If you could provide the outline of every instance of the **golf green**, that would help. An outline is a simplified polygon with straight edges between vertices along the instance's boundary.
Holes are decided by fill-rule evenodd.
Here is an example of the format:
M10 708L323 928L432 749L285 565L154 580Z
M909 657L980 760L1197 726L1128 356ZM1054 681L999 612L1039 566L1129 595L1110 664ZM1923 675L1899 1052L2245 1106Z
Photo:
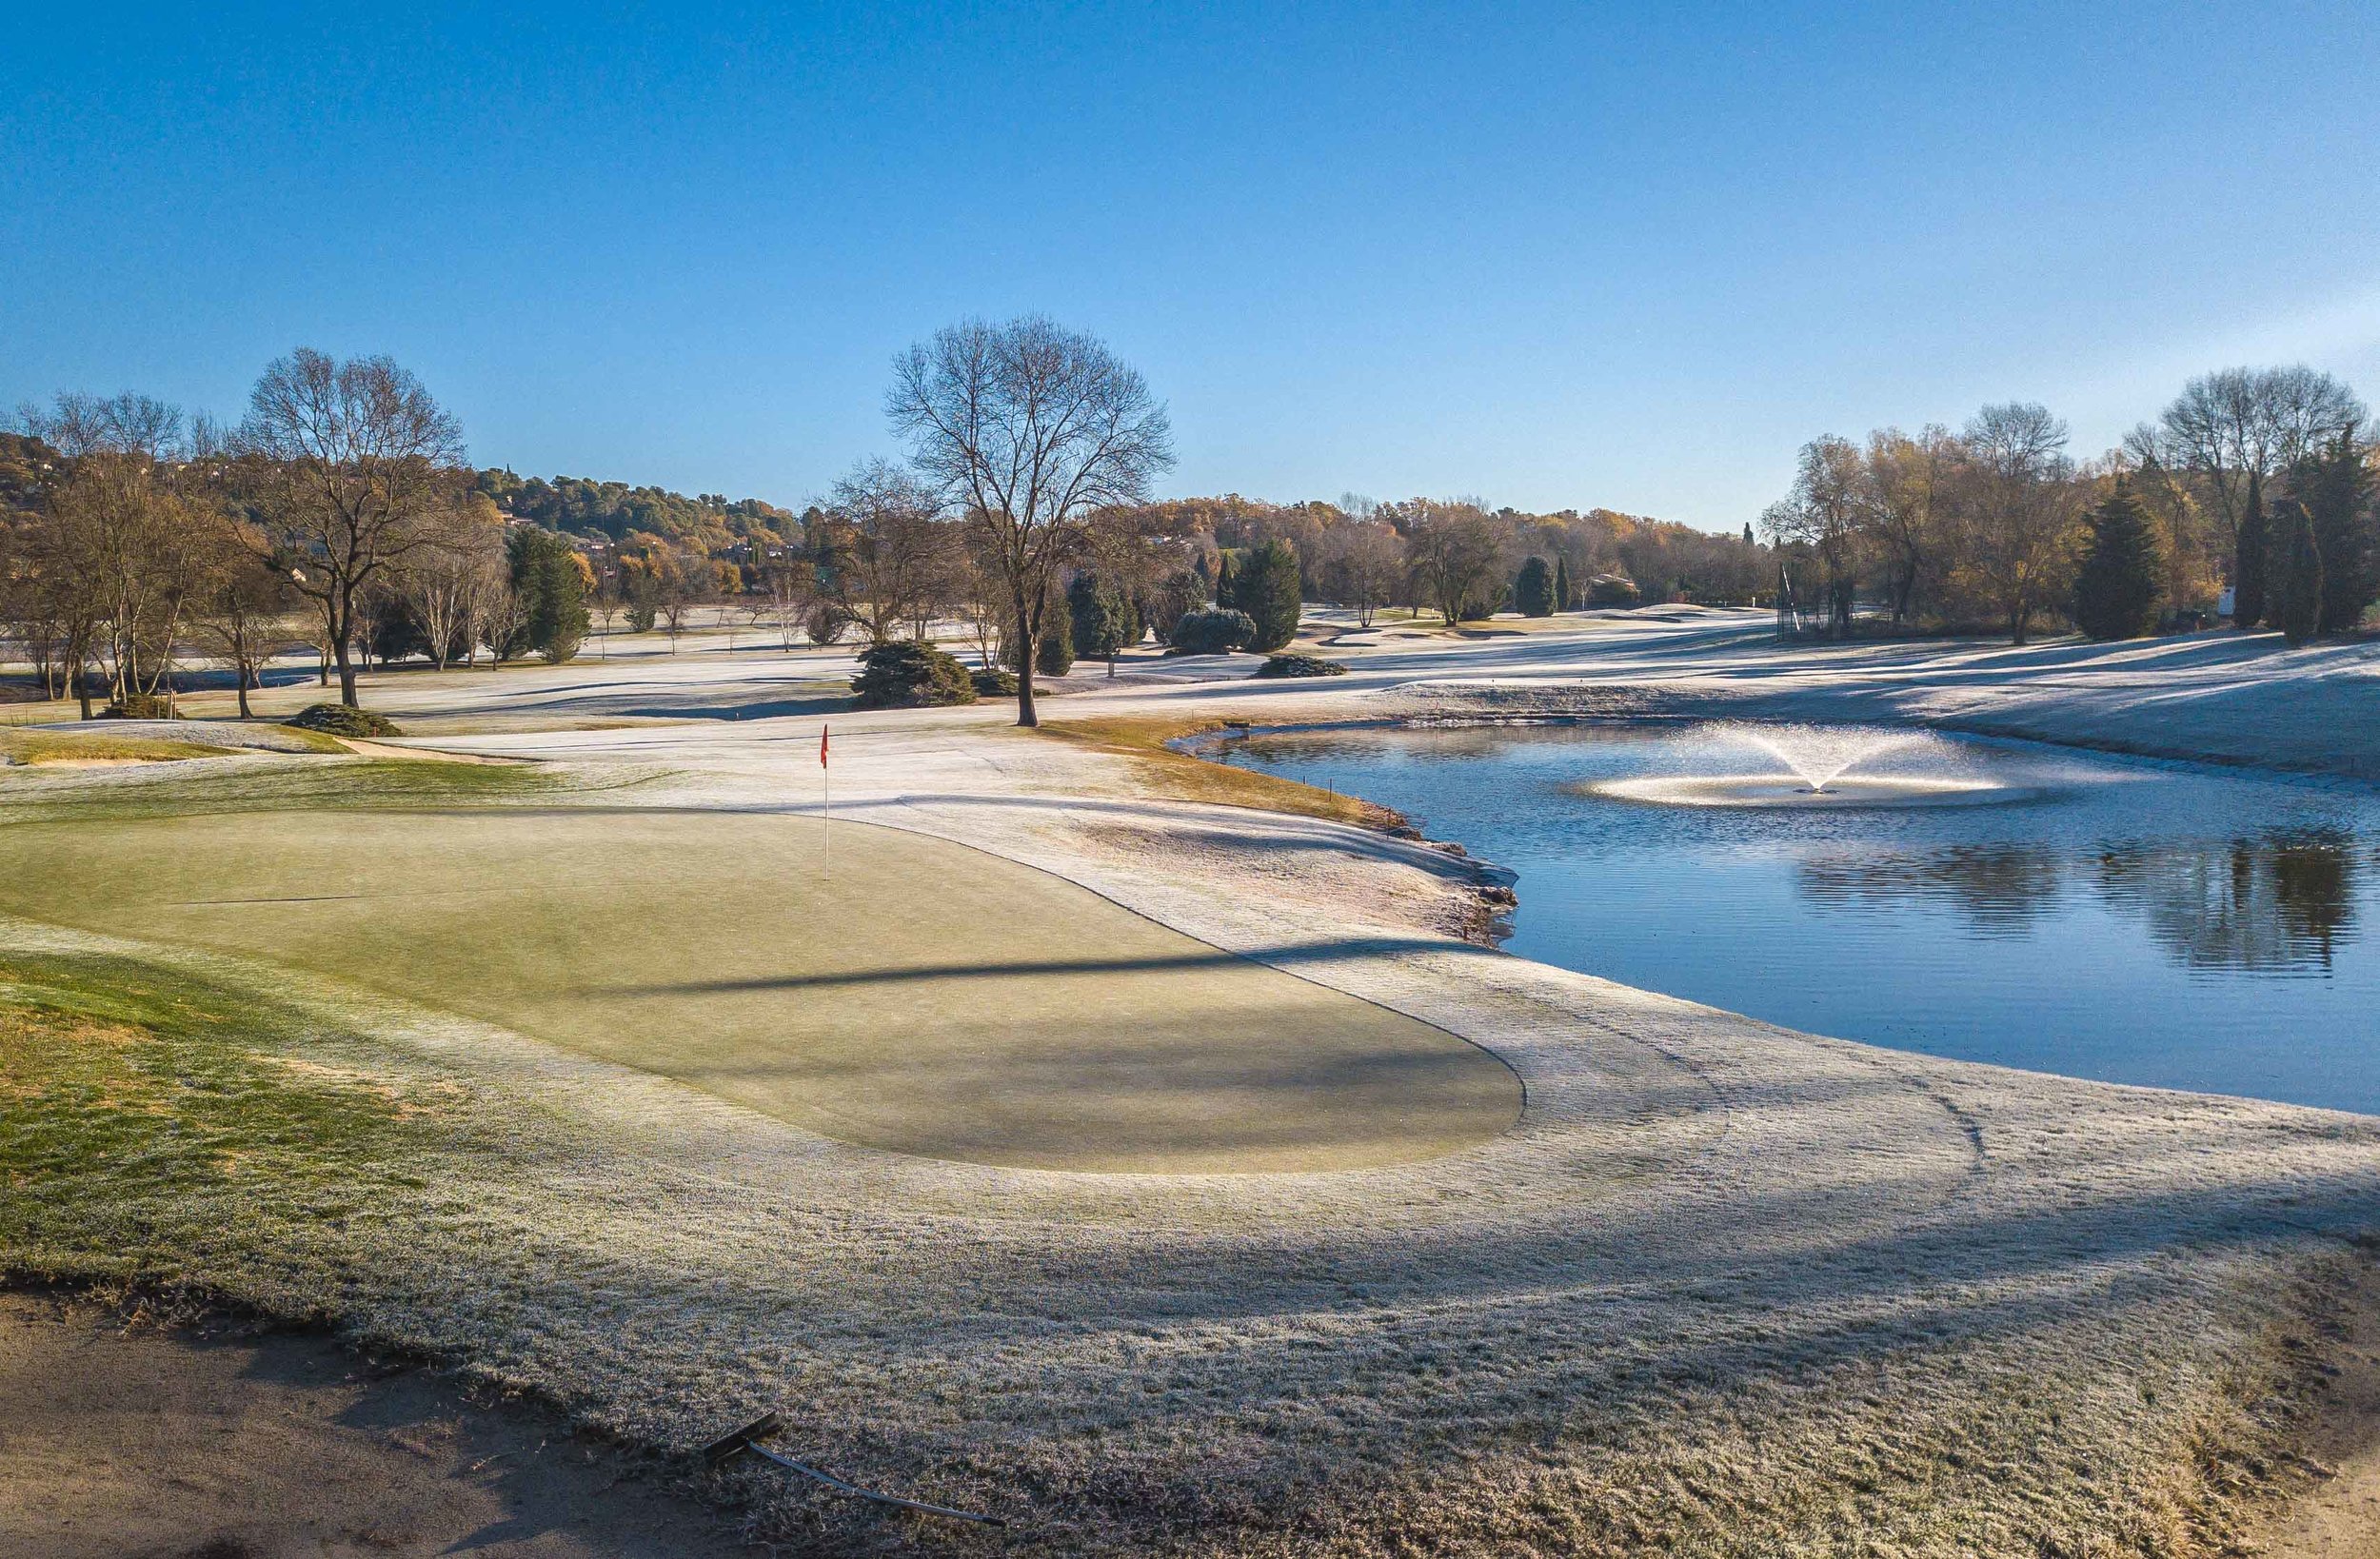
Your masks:
M1172 1174L1347 1169L1429 1157L1493 1136L1517 1118L1521 1089L1505 1065L1440 1030L1192 940L1055 877L941 839L860 824L834 824L830 863L818 819L704 812L577 809L332 810L14 824L0 831L0 910L102 933L204 947L337 977L670 1077L851 1144L913 1154L1038 1169Z

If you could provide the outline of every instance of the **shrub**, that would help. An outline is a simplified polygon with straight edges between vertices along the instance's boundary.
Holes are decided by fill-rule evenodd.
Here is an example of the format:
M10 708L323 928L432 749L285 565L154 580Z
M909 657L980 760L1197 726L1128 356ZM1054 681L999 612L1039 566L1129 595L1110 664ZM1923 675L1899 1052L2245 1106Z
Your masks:
M1303 678L1346 675L1348 668L1343 663L1312 656L1289 654L1278 654L1270 657L1253 675L1261 678Z
M1642 595L1634 582L1622 576L1606 575L1591 580L1586 592L1586 603L1592 608L1633 607L1640 602Z
M1184 614L1175 625L1170 638L1169 653L1189 655L1224 653L1246 647L1256 641L1257 627L1245 612L1222 608L1208 608Z
M1005 697L1016 698L1019 692L1019 679L1016 673L1005 668L974 669L970 671L970 680L976 693L981 698Z
M900 641L872 645L861 654L862 672L851 681L859 708L936 706L976 702L976 686L967 669L956 658L926 643L915 641Z
M1556 609L1554 578L1542 557L1532 556L1524 562L1517 574L1514 592L1516 610L1528 617L1551 616Z
M404 734L395 722L383 716L339 703L318 703L309 706L285 723L298 729L317 731L335 736L356 738L392 737Z
M183 718L174 710L170 699L154 695L131 693L109 704L99 718L153 720L160 720Z

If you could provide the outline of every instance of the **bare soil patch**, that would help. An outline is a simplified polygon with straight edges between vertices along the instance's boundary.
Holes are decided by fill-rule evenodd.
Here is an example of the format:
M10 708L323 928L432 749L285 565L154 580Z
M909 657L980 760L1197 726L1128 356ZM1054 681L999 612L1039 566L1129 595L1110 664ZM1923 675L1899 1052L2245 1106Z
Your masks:
M273 1559L468 1552L493 1559L702 1559L747 1552L716 1511L697 1506L660 1467L575 1435L547 1412L476 1398L430 1372L367 1362L325 1337L259 1329L218 1318L169 1329L59 1295L0 1292L0 1552L63 1559Z

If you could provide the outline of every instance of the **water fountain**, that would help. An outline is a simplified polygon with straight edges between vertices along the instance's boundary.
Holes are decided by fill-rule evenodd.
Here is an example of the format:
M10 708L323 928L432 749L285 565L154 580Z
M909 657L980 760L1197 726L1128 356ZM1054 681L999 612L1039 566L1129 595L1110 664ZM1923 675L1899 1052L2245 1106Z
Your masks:
M1956 745L1928 733L1854 726L1716 722L1700 731L1700 740L1713 745L1713 764L1723 767L1725 755L1756 752L1783 767L1781 771L1643 777L1604 781L1589 786L1596 794L1664 804L1747 807L1894 807L1986 804L2023 799L2036 793L2033 788L2008 785L1966 767ZM1871 772L1870 765L1891 753L1915 761L1900 765L1900 772Z

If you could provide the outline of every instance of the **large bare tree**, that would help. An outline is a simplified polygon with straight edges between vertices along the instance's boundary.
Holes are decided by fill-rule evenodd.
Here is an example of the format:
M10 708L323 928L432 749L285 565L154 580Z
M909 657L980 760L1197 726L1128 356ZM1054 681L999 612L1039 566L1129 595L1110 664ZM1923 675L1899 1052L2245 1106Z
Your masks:
M898 357L886 409L895 431L909 442L918 468L956 500L984 541L1030 667L1060 571L1081 545L1085 519L1096 508L1145 499L1153 474L1172 464L1169 420L1141 377L1096 339L1037 315L997 325L975 320L943 329ZM1039 724L1030 671L1020 679L1019 725Z
M456 507L464 447L459 424L414 376L383 355L343 361L302 347L268 365L251 394L249 412L233 437L236 449L254 457L246 466L258 484L252 500L274 561L318 609L337 666L342 702L358 705L352 640L365 590L425 541L430 520Z
M2279 472L2362 421L2366 410L2350 390L2330 376L2301 365L2284 367L2223 369L2192 380L2159 418L2160 458L2201 478L2208 503L2232 554L2231 582L2244 600L2262 595L2265 488Z
M1998 609L2015 645L2027 643L2033 617L2063 589L2085 493L2065 452L2068 425L2038 404L2013 403L1983 407L1965 427L1962 442L1966 456L1961 509L1969 536L1969 559L1985 594Z
M932 483L889 462L877 458L863 462L836 483L823 519L820 560L838 603L879 645L891 641L904 623L913 624L952 593L948 580L962 536L942 518L942 501Z
M1393 511L1405 526L1405 549L1414 576L1432 599L1449 627L1468 619L1491 615L1498 603L1499 589L1495 582L1504 571L1509 537L1478 502L1469 500L1437 501L1416 499L1395 506Z
M1814 563L1827 607L1830 635L1848 637L1852 631L1859 571L1874 531L1876 511L1875 489L1858 446L1838 436L1829 435L1809 442L1799 454L1795 486L1789 496L1765 510L1759 523L1774 545L1801 549Z

